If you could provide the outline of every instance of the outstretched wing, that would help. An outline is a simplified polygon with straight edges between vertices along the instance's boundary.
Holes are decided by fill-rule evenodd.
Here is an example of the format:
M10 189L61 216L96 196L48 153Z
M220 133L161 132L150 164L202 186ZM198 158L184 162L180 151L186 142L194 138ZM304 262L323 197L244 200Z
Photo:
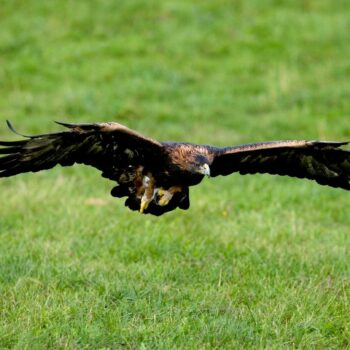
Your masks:
M75 124L57 123L70 129L69 131L33 136L25 136L25 139L18 141L0 141L0 155L5 155L0 158L0 177L6 177L26 172L35 172L53 167L58 164L68 166L78 163L89 165L101 170L103 176L117 181L116 174L120 175L120 171L127 166L141 166L155 158L157 154L161 154L163 146L157 141L147 138L136 132L118 123ZM15 132L11 124L7 122L10 129Z
M283 175L314 180L320 184L350 190L350 151L339 148L348 142L293 141L275 141L271 142L242 145L234 147L220 148L216 149L214 159L210 167L212 176L227 175L236 172L244 174L267 173L277 175Z

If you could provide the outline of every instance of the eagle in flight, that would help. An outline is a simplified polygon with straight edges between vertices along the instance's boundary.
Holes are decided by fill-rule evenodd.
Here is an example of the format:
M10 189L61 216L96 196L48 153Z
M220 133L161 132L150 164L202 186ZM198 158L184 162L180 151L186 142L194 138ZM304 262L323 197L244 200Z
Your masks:
M25 138L18 141L0 141L0 177L7 177L26 172L35 172L53 167L58 164L69 167L75 163L93 166L102 172L102 176L115 181L118 185L112 189L111 195L115 197L127 197L125 205L133 210L158 216L177 208L188 209L190 205L189 196L189 187L199 184L205 176L215 177L221 175L228 175L235 172L246 174L265 173L311 179L320 184L350 190L350 151L340 148L348 142L330 142L289 140L247 144L230 147L218 147L177 142L161 142L147 137L120 124L111 122L90 124L79 124L57 123L67 128L67 131L31 136L18 134L7 120L8 127L15 133Z

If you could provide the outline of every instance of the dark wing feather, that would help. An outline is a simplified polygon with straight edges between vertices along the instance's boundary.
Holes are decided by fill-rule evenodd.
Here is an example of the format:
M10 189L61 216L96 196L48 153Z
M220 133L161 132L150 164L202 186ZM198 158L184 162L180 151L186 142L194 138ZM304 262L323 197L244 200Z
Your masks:
M242 174L266 173L278 175L283 175L314 180L320 184L334 187L338 187L350 190L350 151L342 149L339 147L348 143L346 142L293 141L276 141L271 142L243 145L234 147L220 148L216 149L214 159L211 165L211 176L228 175L234 172L238 172Z
M58 164L68 166L78 163L89 165L97 168L103 172L103 176L116 180L116 175L120 168L130 165L142 165L160 153L163 147L159 142L145 137L140 134L117 123L76 124L58 123L70 129L69 131L33 136L26 136L26 139L19 141L0 141L0 154L5 155L0 158L0 177L6 177L25 172L35 172L53 167ZM10 130L15 131L9 122Z

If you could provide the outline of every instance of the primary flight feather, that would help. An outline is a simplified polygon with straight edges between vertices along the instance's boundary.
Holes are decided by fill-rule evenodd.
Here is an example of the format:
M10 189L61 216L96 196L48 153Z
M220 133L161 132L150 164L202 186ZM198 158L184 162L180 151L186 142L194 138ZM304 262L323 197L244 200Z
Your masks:
M35 172L53 167L58 164L69 167L75 163L93 166L102 172L102 176L117 182L117 186L112 189L111 194L116 197L127 197L125 204L130 209L159 216L177 208L189 209L189 187L199 184L205 175L209 176L228 175L235 172L246 174L265 173L311 179L320 184L350 190L350 151L340 148L348 142L300 141L296 140L255 143L223 148L205 145L175 142L159 142L117 123L71 124L57 122L70 130L61 132L24 137L21 141L0 141L0 177L7 177L26 172ZM7 122L10 129L16 133L11 124Z

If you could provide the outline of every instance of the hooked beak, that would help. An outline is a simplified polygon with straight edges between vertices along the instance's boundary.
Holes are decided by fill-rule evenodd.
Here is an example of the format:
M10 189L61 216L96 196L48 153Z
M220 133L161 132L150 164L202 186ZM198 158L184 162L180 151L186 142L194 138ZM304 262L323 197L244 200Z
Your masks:
M210 168L208 164L206 162L202 167L201 165L200 172L200 173L206 176L210 177Z

